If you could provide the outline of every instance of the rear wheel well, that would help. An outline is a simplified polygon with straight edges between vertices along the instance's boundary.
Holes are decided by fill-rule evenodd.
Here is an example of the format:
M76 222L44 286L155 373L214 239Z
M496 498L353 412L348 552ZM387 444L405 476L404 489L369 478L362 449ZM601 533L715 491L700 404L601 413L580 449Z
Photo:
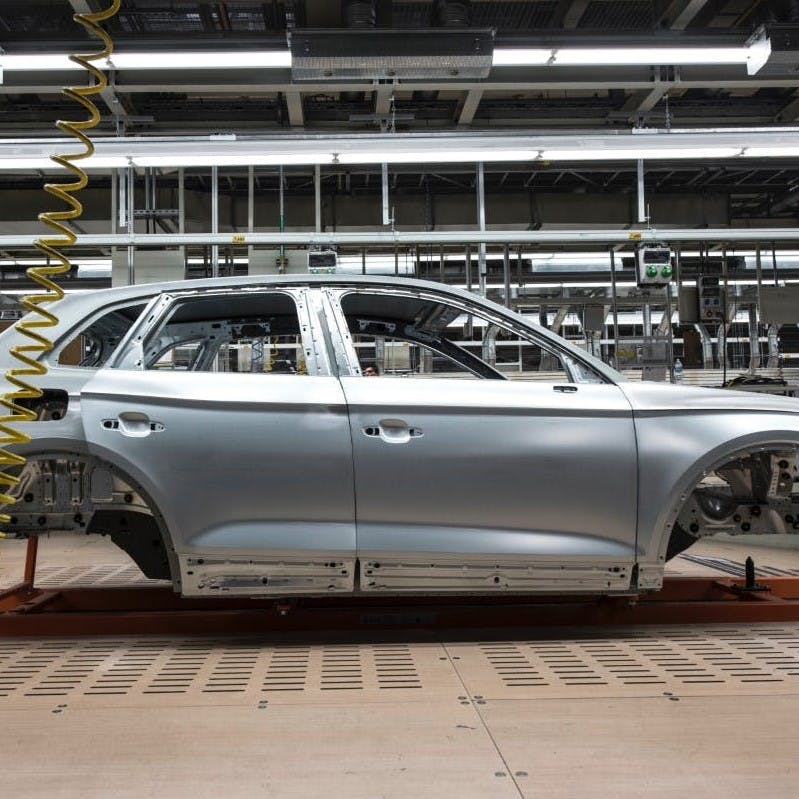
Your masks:
M18 501L5 510L12 517L7 531L24 537L54 532L108 535L115 544L129 555L147 577L155 579L172 579L177 589L179 585L179 572L171 539L163 518L154 502L136 481L117 467L97 457L75 452L28 454L26 464L18 470L19 484L9 491Z

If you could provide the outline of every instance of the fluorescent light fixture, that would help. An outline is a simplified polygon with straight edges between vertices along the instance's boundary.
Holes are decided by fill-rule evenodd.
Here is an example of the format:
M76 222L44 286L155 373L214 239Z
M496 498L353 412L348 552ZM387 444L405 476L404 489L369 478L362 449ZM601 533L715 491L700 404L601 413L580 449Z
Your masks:
M50 158L0 158L0 171L19 171L58 170L63 168ZM77 165L84 169L105 169L122 168L129 165L129 161L126 157L112 156L94 156L90 158L77 161Z
M114 53L109 61L101 61L93 62L101 69L112 67L119 70L134 69L224 69L247 68L291 68L291 53L287 50L263 51L245 51L237 50L220 52L128 52ZM20 55L0 54L0 69L8 71L57 71L82 69L70 59L66 54L30 54Z
M132 156L131 161L134 166L143 167L199 167L222 166L264 166L332 164L334 160L333 153L308 152L310 153L256 154L249 155L239 154L213 153L199 153L195 155L168 155L164 156L152 155Z
M739 156L743 152L741 147L675 147L673 148L642 148L638 150L629 148L615 150L610 148L598 149L560 149L544 150L541 154L541 160L546 161L563 161L596 160L601 161L624 160L654 160L728 158Z
M64 54L38 54L18 55L0 54L0 69L7 71L47 71L81 69L74 63Z
M456 163L501 162L506 161L513 162L537 160L540 151L534 149L524 150L506 150L496 149L474 150L459 150L442 143L442 149L430 151L394 151L388 150L384 152L354 151L338 154L335 163L344 164L357 164L406 163L410 164L423 163Z
M236 51L214 52L158 52L152 53L142 52L114 53L108 61L116 69L222 69L247 68L291 68L291 52L286 51Z
M555 51L554 65L558 66L650 65L733 64L747 62L748 48L742 47L607 47L603 48L563 48Z
M768 36L762 35L749 44L748 48L747 69L747 74L751 76L757 74L768 61L771 55L772 49L771 42Z
M761 157L765 158L782 157L799 157L799 143L795 146L786 146L764 147L759 146L751 147L746 147L741 154L744 157Z
M493 54L493 66L541 66L549 64L552 61L554 52L552 48L495 48Z
M571 47L549 48L495 48L493 56L493 66L542 66L546 65L561 66L657 65L723 64L753 63L752 47L743 46L737 47L665 47L661 46L641 47L606 46L589 48Z

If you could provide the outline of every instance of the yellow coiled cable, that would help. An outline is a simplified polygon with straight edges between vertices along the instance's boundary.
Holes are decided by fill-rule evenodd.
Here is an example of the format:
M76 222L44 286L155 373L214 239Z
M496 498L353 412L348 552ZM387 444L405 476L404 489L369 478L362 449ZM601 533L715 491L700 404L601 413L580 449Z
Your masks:
M101 93L108 85L105 75L91 62L108 59L113 51L113 41L100 25L118 12L122 0L112 0L110 7L100 13L74 14L74 19L103 41L104 48L101 52L85 55L71 55L69 59L95 76L96 82L91 86L64 88L63 93L80 104L91 114L88 119L76 121L57 121L56 125L61 131L78 139L84 146L84 150L76 153L51 155L52 160L69 170L76 177L72 183L45 184L44 190L69 206L66 210L43 212L38 219L59 235L37 239L34 246L47 257L48 265L52 259L58 264L27 269L27 275L45 291L24 297L22 304L35 318L24 318L15 324L15 329L31 342L12 347L9 354L23 365L14 367L5 372L6 380L16 388L0 396L0 402L6 411L0 419L0 509L17 500L8 490L19 484L19 478L6 470L25 465L25 457L8 450L9 446L28 443L32 437L13 426L17 423L35 421L36 415L34 411L19 404L20 400L38 399L43 392L24 378L46 375L47 367L36 359L53 348L52 342L40 331L58 324L57 316L42 306L61 300L65 292L49 277L67 273L71 268L70 260L60 249L76 244L77 237L67 223L80 217L83 211L82 203L73 195L87 186L88 175L76 162L89 158L94 152L94 146L84 131L94 128L100 121L99 111L90 97ZM11 520L9 515L0 512L0 523L6 524Z

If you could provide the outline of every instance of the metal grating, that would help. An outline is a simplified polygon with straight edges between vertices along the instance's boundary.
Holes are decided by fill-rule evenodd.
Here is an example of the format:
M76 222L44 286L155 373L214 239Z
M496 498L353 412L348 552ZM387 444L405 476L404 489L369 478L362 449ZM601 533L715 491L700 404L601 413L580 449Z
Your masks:
M799 625L639 628L568 631L568 637L508 641L433 643L290 643L274 645L254 637L48 640L0 639L0 707L16 707L38 701L55 707L141 705L157 697L158 704L197 705L329 702L382 701L397 695L424 700L448 698L454 701L505 699L630 697L648 696L796 694L799 689Z
M579 28L584 28L608 30L649 30L653 28L655 22L652 5L648 0L594 0L588 6L579 23Z
M689 687L724 687L738 690L747 685L781 683L793 693L799 685L799 629L779 627L770 629L734 628L699 629L677 628L600 638L488 643L480 644L480 653L494 672L495 689L534 688L536 694L570 695L568 688L599 688L602 696L647 686L667 688L682 694ZM477 673L480 664L472 659L468 669ZM472 678L481 683L485 678L474 674Z
M40 642L19 639L0 641L0 700L44 697L69 699L93 697L142 697L147 695L204 697L210 701L214 695L246 694L251 698L267 694L292 692L318 696L339 692L423 689L423 670L441 671L443 657L438 646L411 647L407 644L350 644L266 646L259 639L210 639L189 637L184 639L118 640L44 640Z

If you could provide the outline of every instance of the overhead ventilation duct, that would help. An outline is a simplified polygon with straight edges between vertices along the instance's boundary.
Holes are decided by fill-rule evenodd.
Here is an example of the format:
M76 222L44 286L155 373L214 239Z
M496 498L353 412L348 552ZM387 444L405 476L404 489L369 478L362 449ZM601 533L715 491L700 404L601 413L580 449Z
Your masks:
M292 76L294 80L368 79L442 79L457 78L480 79L488 76L493 60L494 32L490 29L450 29L404 30L351 28L338 30L296 30L291 40Z
M364 29L371 29L375 27L376 23L376 10L374 0L344 0L342 7L342 18L345 26L349 28Z
M455 28L459 27L464 28L469 26L471 20L470 3L466 0L437 0L436 4L438 21L442 27Z

